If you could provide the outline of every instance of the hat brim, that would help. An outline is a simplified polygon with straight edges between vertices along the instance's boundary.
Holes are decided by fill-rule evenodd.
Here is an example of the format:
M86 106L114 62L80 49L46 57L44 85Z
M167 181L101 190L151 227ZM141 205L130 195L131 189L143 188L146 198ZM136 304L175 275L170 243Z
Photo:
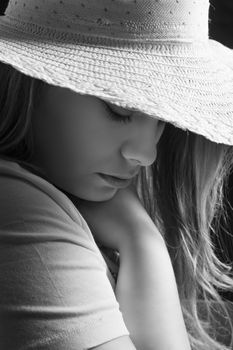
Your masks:
M70 89L78 93L92 95L122 107L139 111L155 118L171 123L177 127L199 134L214 142L233 145L233 54L232 50L211 39L202 43L181 42L177 43L167 42L131 44L120 40L97 39L89 39L85 42L72 35L64 40L22 32L10 26L3 16L0 20L0 61L11 65L16 69L29 76L43 80L49 84Z

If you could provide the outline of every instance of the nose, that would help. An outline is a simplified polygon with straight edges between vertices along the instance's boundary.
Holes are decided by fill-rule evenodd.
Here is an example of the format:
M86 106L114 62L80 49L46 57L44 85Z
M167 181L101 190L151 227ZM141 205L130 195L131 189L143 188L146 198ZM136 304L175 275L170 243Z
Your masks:
M134 121L132 125L128 131L121 148L121 153L124 158L131 162L139 163L140 166L149 166L155 162L157 155L157 144L163 132L166 123L154 118L141 114L136 117L135 115Z

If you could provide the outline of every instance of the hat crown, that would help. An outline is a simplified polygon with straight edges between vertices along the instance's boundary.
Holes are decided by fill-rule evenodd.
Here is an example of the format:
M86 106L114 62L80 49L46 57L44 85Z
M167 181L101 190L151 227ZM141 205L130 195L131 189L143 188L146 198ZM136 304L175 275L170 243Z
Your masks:
M10 0L7 8L5 14L8 17L19 22L29 23L53 28L63 31L73 31L79 33L87 33L92 36L101 36L132 39L141 40L139 39L190 41L196 40L203 41L208 40L208 22L209 0L97 0L17 0Z

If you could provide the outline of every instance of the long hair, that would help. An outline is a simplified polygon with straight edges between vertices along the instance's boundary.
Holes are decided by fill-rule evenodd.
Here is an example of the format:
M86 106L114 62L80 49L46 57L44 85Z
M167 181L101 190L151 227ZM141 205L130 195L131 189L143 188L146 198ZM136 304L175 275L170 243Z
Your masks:
M197 350L221 350L232 349L233 341L231 337L233 328L231 318L221 295L223 291L233 291L232 266L219 260L213 243L215 236L219 235L221 219L227 222L226 209L224 201L226 194L229 176L233 166L233 147L221 144L214 143L199 135L179 129L167 124L159 142L156 162L150 167L143 169L136 183L140 197L143 201L145 207L166 241L175 274L184 317L189 336L192 349ZM229 348L218 340L224 337L229 339ZM225 331L224 325L218 326L216 320L221 315L222 322L225 317Z
M218 235L220 218L224 215L224 190L232 167L233 147L214 143L201 136L177 128L167 123L158 145L157 159L152 166L142 168L139 174L135 179L138 193L141 200L148 213L159 229L166 242L172 262L175 274L184 317L191 344L193 350L226 350L230 348L218 342L215 335L212 331L212 326L216 313L213 307L215 300L232 327L225 305L220 295L220 291L233 290L233 281L230 275L230 266L221 262L216 255L213 239L213 235ZM33 142L31 128L31 114L40 101L45 83L20 73L10 66L0 63L0 157L6 157L21 162L29 162L33 154ZM203 300L206 316L203 318L198 307L198 300Z
M0 141L0 157L9 157L16 160L24 162L30 161L33 154L33 141L31 129L31 116L34 109L38 106L43 95L43 89L46 83L41 80L30 77L23 74L18 71L11 66L0 62Z

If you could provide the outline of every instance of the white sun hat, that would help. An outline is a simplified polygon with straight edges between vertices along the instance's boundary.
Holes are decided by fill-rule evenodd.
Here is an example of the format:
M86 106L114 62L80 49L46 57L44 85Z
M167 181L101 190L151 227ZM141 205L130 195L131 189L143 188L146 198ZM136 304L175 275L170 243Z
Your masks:
M218 42L209 38L209 0L203 0L17 0L10 0L4 16L0 17L0 61L9 64L26 75L40 79L52 85L68 88L78 93L92 95L119 106L163 120L183 129L202 135L214 142L233 145L233 51Z

